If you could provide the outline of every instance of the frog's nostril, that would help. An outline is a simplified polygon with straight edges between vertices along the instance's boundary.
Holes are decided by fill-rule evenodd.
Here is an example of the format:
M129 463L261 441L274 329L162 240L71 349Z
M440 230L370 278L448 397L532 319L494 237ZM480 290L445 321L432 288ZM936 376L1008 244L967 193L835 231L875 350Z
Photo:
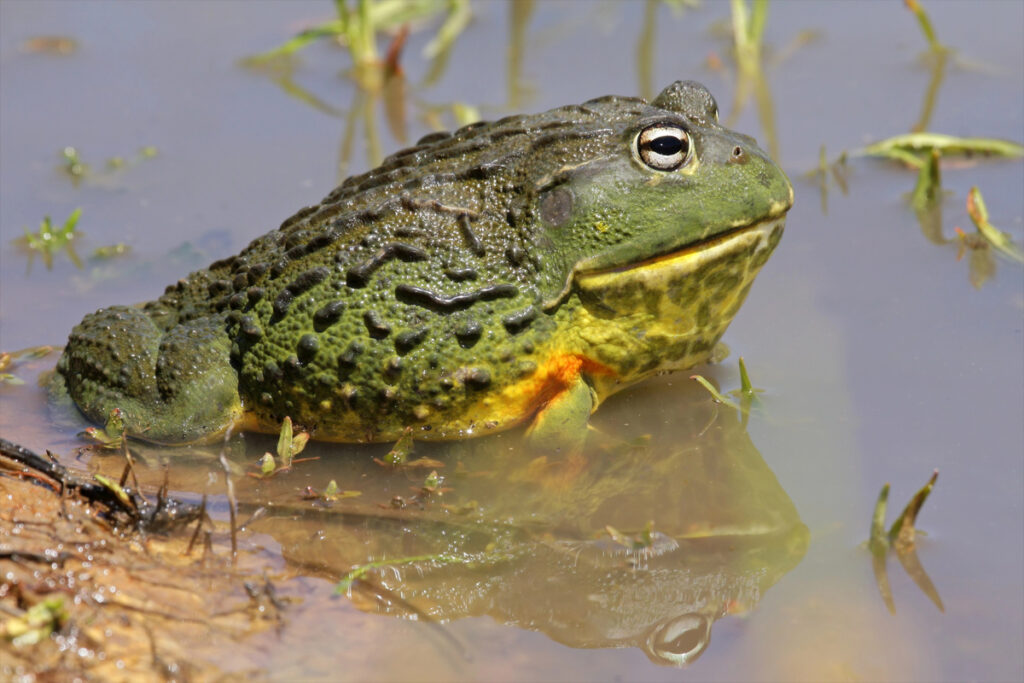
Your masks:
M737 145L733 147L729 162L734 163L742 164L746 163L748 158L743 148Z

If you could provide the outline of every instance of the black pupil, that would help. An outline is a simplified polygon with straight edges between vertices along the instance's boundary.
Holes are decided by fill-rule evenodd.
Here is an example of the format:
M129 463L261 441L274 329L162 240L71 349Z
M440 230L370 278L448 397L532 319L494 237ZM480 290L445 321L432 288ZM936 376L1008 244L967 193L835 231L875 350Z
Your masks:
M651 151L660 155L667 156L672 156L680 153L683 149L683 139L669 135L665 135L656 138L650 142L648 146Z

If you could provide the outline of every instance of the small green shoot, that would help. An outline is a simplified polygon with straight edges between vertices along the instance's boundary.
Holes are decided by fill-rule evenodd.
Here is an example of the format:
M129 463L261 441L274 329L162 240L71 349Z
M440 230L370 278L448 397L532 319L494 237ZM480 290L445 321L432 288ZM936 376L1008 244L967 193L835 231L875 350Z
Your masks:
M269 62L290 58L309 45L322 39L333 39L346 47L357 69L381 65L376 43L376 33L432 17L447 8L447 17L435 37L426 47L425 54L430 58L448 49L468 23L470 11L468 0L449 0L444 3L433 0L356 0L354 8L345 0L335 0L336 18L318 24L301 32L277 47L267 51L244 59L243 64L247 66L260 66Z
M942 52L948 49L939 42L931 22L926 12L917 0L904 0L904 5L916 16L921 31L928 43L930 49L934 52Z
M48 597L37 603L25 611L11 616L0 624L0 634L16 647L32 646L48 638L54 631L58 630L68 617L68 613L65 607L64 596L56 595Z
M442 553L437 554L413 556L391 560L381 560L354 567L336 586L334 590L335 595L347 594L350 590L353 583L372 571L379 568L396 566L421 562L430 562L436 564L467 564L471 561L467 558Z
M1024 263L1024 253L1019 246L1014 243L1009 235L997 229L989 220L989 215L983 198L978 188L974 185L968 193L967 202L967 211L981 236L990 244L1002 253L1018 263Z
M715 401L733 408L744 414L748 413L751 403L758 398L758 394L763 393L763 389L755 388L752 384L746 366L744 358L740 357L738 362L741 384L740 388L729 392L741 400L741 405L729 399L711 384L707 379L700 375L693 375L689 378L695 380L709 392Z
M743 411L740 406L720 393L707 379L700 375L693 375L689 378L695 380L708 391L716 402L726 405L739 411Z
M758 63L760 56L763 32L767 16L768 0L754 0L749 7L745 0L731 0L731 12L734 43L736 50L738 62L742 65L746 62L752 61L755 69L759 69Z
M340 490L336 481L332 479L321 493L311 486L306 486L300 495L302 500L330 503L340 500L362 496L362 492L357 490Z
M917 491L891 526L887 534L888 541L893 544L901 544L909 549L914 543L916 530L914 525L917 517L923 505L931 493L937 480L939 470L935 470L926 484Z
M407 426L402 435L396 442L390 451L381 459L374 458L374 461L383 466L400 467L406 464L408 457L414 450L414 442L412 436L412 428Z
M277 447L277 454L281 462L281 469L289 469L292 465L294 460L294 456L301 452L305 447L309 439L309 434L304 432L293 434L293 426L290 417L286 416L282 424Z
M82 208L75 208L59 229L55 227L50 217L46 215L35 233L31 233L28 228L24 228L24 242L31 254L39 253L47 268L51 270L53 262L53 253L61 249L66 249L69 257L76 266L81 268L82 264L70 246L72 241L78 234L76 228L82 212Z
M93 427L87 427L80 435L105 450L112 450L121 449L125 436L123 413L119 408L115 408L110 411L103 430Z
M753 400L757 398L757 394L764 393L762 389L753 387L745 363L744 358L741 356L738 361L741 383L741 388L732 393L749 400Z
M427 468L432 469L443 468L445 464L435 459L424 457L409 461L409 457L414 451L413 427L406 427L402 434L388 453L382 458L373 458L374 462L380 466L395 469L406 469Z
M409 501L422 504L432 497L440 497L454 489L444 486L445 477L438 474L437 470L432 470L425 478L422 485L418 488L413 487L415 494Z
M727 125L732 125L745 106L751 92L755 98L769 153L774 158L778 158L778 142L776 132L774 109L771 92L762 65L762 40L768 12L768 0L751 0L750 4L745 0L731 0L731 13L733 48L737 74L735 85L732 110L727 119Z
M443 482L443 477L439 476L436 470L434 470L424 479L423 488L428 490L433 491L440 487Z
M309 434L304 432L294 433L291 417L286 416L282 423L276 450L276 456L266 451L257 462L259 473L248 472L247 476L259 479L272 477L279 473L289 471L294 464L317 458L295 459L296 455L303 451L309 439Z
M447 52L454 43L457 38L468 25L471 17L471 10L469 0L448 0L448 14L432 40L424 47L423 54L427 59L433 59Z
M929 480L911 499L889 529L885 531L885 519L890 486L886 483L882 488L873 511L868 546L872 556L872 566L879 591L890 613L895 613L895 606L887 574L886 561L889 550L894 549L901 564L918 587L923 591L941 612L945 610L937 590L918 559L916 551L916 519L921 509L934 487L938 474L936 469Z

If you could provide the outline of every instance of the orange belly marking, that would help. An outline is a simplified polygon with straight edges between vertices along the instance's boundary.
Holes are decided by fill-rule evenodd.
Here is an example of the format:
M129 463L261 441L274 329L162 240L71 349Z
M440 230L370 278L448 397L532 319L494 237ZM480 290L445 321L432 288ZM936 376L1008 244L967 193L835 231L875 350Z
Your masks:
M607 366L592 359L575 354L565 353L555 353L545 362L534 375L522 384L520 390L523 396L527 396L527 408L524 412L524 417L531 415L541 409L566 390L584 373L595 375L615 375L614 371Z

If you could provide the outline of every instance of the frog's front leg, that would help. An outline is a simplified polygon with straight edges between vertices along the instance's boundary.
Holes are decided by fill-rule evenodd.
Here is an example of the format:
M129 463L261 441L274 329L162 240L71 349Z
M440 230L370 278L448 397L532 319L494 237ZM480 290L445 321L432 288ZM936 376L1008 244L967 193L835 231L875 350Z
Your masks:
M587 434L589 417L598 404L597 394L582 374L575 374L569 381L567 386L544 404L537 413L526 434L527 442L531 448L547 453L558 454L567 459L578 458L582 453Z

